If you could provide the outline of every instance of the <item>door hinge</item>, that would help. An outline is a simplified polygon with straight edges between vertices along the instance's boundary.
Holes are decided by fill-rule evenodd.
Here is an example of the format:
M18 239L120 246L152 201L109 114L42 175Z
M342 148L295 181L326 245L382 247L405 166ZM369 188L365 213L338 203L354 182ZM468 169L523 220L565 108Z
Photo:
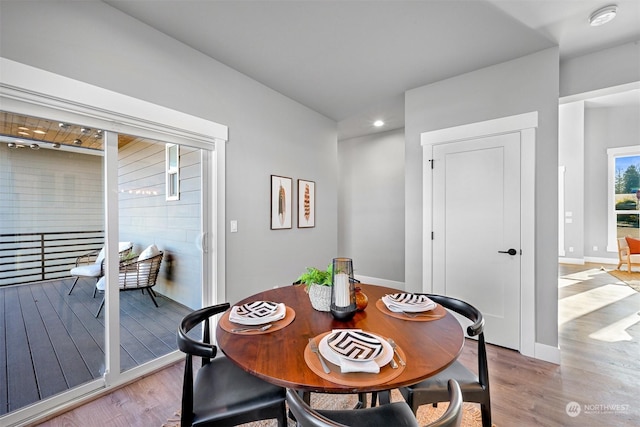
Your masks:
M427 161L430 163L431 167L431 169L434 169L434 159L431 159Z
M434 240L434 233L432 230L431 235L431 240Z

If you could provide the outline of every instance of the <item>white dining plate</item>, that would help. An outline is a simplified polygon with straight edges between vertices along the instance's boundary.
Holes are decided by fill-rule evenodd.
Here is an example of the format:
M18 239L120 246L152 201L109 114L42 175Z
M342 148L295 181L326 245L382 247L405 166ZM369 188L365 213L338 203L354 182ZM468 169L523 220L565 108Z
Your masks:
M393 356L393 350L389 343L381 337L372 333L366 333L373 336L380 342L382 349L381 351L373 360L381 367L389 363ZM336 365L340 366L340 358L342 357L331 348L328 341L332 334L330 333L321 339L319 345L319 351L327 360ZM349 359L347 360L364 361L368 361L361 359Z
M237 307L236 313L238 316L250 318L264 318L273 315L278 308L278 304L273 302L267 301L255 301Z
M418 295L407 293L399 293L382 296L382 300L389 310L393 311L422 312L432 310L436 308L437 304L424 295Z
M238 306L233 306L230 313L229 318L230 321L246 325L255 325L267 323L281 319L286 315L286 305L268 301L253 301L255 302L248 303Z
M410 293L398 293L386 295L391 302L402 305L407 305L411 306L418 305L423 305L429 303L431 300L424 295L418 295Z

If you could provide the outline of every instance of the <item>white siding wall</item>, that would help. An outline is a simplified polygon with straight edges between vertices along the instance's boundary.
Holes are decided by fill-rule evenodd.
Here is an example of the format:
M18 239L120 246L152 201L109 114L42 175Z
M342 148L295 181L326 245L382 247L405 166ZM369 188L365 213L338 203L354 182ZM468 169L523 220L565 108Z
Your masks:
M27 148L9 149L6 144L0 142L0 233L14 233L99 230L104 230L102 171L102 157L44 149L34 150Z
M155 244L164 254L156 291L194 309L201 307L201 252L199 247L201 215L201 195L200 150L180 146L180 201L165 201L165 143L135 141L119 149L119 197L120 240L134 242L134 252L139 253L150 244Z

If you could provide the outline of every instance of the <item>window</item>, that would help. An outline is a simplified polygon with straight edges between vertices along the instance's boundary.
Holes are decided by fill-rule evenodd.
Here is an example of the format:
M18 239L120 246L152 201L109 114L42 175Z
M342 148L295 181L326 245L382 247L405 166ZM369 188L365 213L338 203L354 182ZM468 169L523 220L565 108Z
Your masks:
M166 144L166 201L179 200L180 193L179 192L179 145L175 144Z
M632 236L640 239L640 146L634 146L608 149L609 197L608 222L608 250L617 251L616 239L619 237Z

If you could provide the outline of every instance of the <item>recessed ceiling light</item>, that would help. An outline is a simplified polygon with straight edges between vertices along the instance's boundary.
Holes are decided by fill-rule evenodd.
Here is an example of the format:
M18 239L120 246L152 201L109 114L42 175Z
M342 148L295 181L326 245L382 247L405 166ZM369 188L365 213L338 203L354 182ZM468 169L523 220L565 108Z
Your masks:
M58 143L55 143L51 146L54 148L59 148L62 146Z
M46 134L46 131L40 130L34 130L33 132L37 134L43 135Z
M27 132L21 131L19 132L18 133L18 134L28 136L29 136L31 135Z
M69 128L69 124L63 123L61 122L57 125L62 129L67 129Z
M22 127L18 127L19 130L29 131L30 129L26 127L20 126Z
M83 142L79 139L74 139L73 143L77 145L81 145L82 143Z
M384 121L380 120L375 120L377 121L374 121L373 125L376 127L380 127L384 125Z
M30 145L30 148L34 150L37 150L41 147L38 144L34 143Z
M16 144L14 143L9 143L7 144L8 148L12 148L13 149L17 148Z
M605 24L609 22L615 18L617 13L617 5L611 5L604 7L593 12L589 18L589 22L591 26L600 26Z

